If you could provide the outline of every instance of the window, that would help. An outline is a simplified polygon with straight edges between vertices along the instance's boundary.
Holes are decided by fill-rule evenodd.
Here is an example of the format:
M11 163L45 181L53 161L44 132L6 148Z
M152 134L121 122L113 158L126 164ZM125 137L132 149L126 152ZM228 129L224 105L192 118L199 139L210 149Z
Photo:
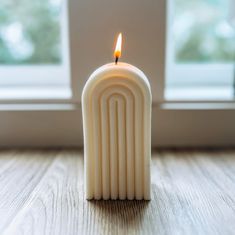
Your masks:
M166 99L200 99L204 100L211 99L233 99L234 92L233 87L235 76L234 70L235 60L235 26L232 21L235 13L234 1L226 0L194 0L190 1L186 0L169 1L168 24L168 49L166 95Z
M0 146L82 146L83 139L81 109L81 95L85 82L93 71L100 66L113 60L113 45L115 36L120 30L123 34L123 52L120 60L134 65L144 71L151 84L153 102L152 113L152 146L227 146L235 143L235 134L234 121L235 115L233 95L234 28L230 26L235 10L231 7L227 7L235 0L149 0L143 1L127 0L101 0L97 2L90 0L81 1L75 0L43 0L37 1L21 0L19 7L16 0L2 0L0 6ZM199 38L197 45L193 44L189 55L186 49L192 41L192 34L197 32ZM32 23L41 29L35 31L34 41L28 28ZM43 42L44 50L34 50L40 37L39 44ZM30 6L36 11L43 11L47 16L33 12ZM50 33L55 33L50 42L47 37ZM26 37L24 43L16 44L22 40L22 36ZM13 31L14 37L9 36ZM166 57L166 43L167 45L167 60Z
M61 97L62 93L65 95L62 97L69 97L69 69L68 48L67 15L66 2L61 0L42 0L38 1L24 0L20 1L10 0L2 0L0 7L0 92L0 99L23 98L50 98Z

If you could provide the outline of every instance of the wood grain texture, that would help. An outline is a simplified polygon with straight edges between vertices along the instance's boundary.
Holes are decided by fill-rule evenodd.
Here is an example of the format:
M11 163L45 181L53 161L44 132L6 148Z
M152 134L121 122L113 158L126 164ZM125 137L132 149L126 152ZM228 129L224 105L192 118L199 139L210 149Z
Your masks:
M0 155L0 234L93 234L200 234L235 234L235 151L230 150L218 151L159 151L154 153L152 157L152 198L151 202L141 201L88 201L84 199L83 182L83 154L78 150L1 150Z

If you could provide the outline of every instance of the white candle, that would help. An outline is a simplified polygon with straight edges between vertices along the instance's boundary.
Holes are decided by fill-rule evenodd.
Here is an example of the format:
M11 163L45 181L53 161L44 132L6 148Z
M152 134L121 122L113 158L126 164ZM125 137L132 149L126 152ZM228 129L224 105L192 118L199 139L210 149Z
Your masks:
M89 78L84 88L82 96L83 125L84 133L85 169L85 191L87 199L135 199L139 200L143 199L150 200L150 169L151 147L151 95L150 86L147 78L141 70L129 64L123 63L111 63L98 68ZM117 61L121 53L120 44L116 51Z

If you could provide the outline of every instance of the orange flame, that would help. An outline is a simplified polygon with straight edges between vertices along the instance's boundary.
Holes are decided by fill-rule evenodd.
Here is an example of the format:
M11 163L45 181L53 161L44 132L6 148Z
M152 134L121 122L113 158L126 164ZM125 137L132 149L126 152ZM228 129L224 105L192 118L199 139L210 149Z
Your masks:
M121 53L122 39L122 33L119 33L117 40L115 49L114 53L114 57L117 59L121 57Z

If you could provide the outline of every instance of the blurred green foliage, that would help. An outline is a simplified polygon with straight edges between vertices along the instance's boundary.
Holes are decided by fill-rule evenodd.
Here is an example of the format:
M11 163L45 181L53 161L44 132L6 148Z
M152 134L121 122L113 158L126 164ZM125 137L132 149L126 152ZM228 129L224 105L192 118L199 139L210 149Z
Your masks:
M175 0L173 32L174 36L175 60L179 63L204 63L211 63L215 62L218 63L222 62L223 63L235 61L235 29L230 25L228 16L230 4L230 0ZM235 11L234 16L235 18Z
M61 13L61 0L1 0L0 9L0 64L57 64L61 62L61 31L60 27ZM220 62L229 62L234 61L235 49L235 33L233 28L228 23L227 18L230 0L175 0L173 33L175 61L179 63L186 63L203 62L207 63Z
M37 1L29 0L1 0L0 9L0 64L57 64L61 62L61 49L60 26L60 19L61 3L57 0L35 0Z

